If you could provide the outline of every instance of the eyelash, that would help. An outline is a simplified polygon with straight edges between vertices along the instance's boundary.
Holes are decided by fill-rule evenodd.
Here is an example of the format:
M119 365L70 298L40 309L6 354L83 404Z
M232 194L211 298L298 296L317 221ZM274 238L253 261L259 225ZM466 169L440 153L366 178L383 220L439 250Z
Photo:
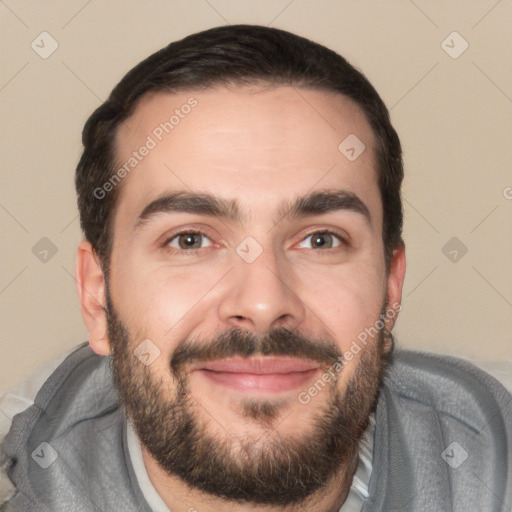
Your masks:
M163 244L163 248L171 252L178 251L183 254L192 255L205 248L178 249L169 247L169 244L178 237L184 235L201 235L209 239L213 243L209 236L203 231L192 229L187 229L172 234L171 236L167 237ZM300 243L308 238L317 234L330 235L334 236L340 241L340 245L334 248L322 249L316 249L320 252L328 252L337 249L341 247L348 248L350 244L346 237L333 230L327 229L316 229L306 234L299 242Z
M331 235L337 238L340 242L340 246L344 246L346 248L350 245L346 237L341 235L337 232L333 230L327 229L316 229L308 233L302 238L300 242L302 242L306 239L317 234L327 235ZM327 249L317 249L320 251L326 252L330 250L337 249L338 247Z
M204 232L199 230L191 229L187 229L182 231L177 232L166 238L166 240L163 244L163 248L171 252L179 251L180 253L190 255L196 254L196 253L205 248L178 249L168 246L173 240L180 236L185 235L201 235L207 238L211 241L210 237Z

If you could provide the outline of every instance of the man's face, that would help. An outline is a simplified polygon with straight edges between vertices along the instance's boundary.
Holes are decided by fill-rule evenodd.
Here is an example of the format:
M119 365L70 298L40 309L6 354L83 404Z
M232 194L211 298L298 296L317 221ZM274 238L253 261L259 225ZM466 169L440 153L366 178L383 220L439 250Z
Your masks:
M224 462L225 478L253 476L252 485L261 480L257 464L268 472L275 462L286 473L286 454L315 451L307 462L327 465L319 478L303 491L303 498L333 474L343 461L351 460L375 398L382 366L382 336L372 336L356 352L353 341L378 321L388 298L382 234L382 206L377 181L375 139L360 109L343 97L325 92L280 87L275 89L221 88L198 92L148 95L118 133L117 160L121 167L142 145L153 146L123 181L115 218L109 285L109 335L113 348L117 382L126 407L146 448L161 465L199 487L204 478L215 478L215 467L206 476L194 463L193 447L209 448L210 453L196 456ZM179 122L167 133L159 125L194 97L195 107L180 110ZM203 489L222 494L222 482L205 483ZM281 503L291 502L298 489L283 491ZM349 351L352 355L341 370L333 363ZM232 491L231 498L250 499L248 494ZM325 387L318 384L329 369L334 377L324 379ZM270 474L256 496L275 478ZM188 462L175 460L189 450ZM352 133L349 146L337 147ZM297 468L297 477L304 478L304 467ZM182 430L173 431L171 421Z

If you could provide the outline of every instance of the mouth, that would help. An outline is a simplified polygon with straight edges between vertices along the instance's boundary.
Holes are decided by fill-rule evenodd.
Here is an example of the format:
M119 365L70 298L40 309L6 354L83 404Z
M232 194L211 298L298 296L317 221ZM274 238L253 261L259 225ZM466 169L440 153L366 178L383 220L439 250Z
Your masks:
M317 362L294 358L279 358L266 356L246 359L242 358L230 358L202 363L193 370L211 384L218 385L242 392L265 392L274 393L290 391L302 387L309 382L320 369Z

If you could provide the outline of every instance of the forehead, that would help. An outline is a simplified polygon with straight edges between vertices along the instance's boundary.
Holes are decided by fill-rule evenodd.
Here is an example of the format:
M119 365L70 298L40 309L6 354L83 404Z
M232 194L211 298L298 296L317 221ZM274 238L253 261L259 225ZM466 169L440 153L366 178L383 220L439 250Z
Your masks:
M374 135L361 109L341 94L282 86L273 88L220 87L203 91L187 91L175 93L157 93L146 96L139 103L132 116L121 126L117 136L117 166L125 168L116 218L134 218L146 204L163 194L174 191L214 193L227 199L235 199L249 211L260 215L282 202L291 200L315 189L340 188L351 191L363 199L370 209L379 209ZM363 150L357 159L352 158Z

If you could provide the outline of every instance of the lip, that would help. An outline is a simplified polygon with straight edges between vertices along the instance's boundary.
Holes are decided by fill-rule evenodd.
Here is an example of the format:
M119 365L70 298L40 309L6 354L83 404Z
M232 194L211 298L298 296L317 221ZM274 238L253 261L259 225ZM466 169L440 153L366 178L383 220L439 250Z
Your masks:
M311 361L294 358L257 357L248 359L240 358L233 358L210 361L202 364L195 368L195 371L211 383L227 387L233 390L249 392L284 392L292 390L304 385L319 371L319 364Z
M318 363L311 361L295 358L259 357L247 358L239 358L237 357L210 361L202 364L196 369L208 370L218 372L241 373L249 373L262 375L267 374L283 374L308 371L319 367Z

